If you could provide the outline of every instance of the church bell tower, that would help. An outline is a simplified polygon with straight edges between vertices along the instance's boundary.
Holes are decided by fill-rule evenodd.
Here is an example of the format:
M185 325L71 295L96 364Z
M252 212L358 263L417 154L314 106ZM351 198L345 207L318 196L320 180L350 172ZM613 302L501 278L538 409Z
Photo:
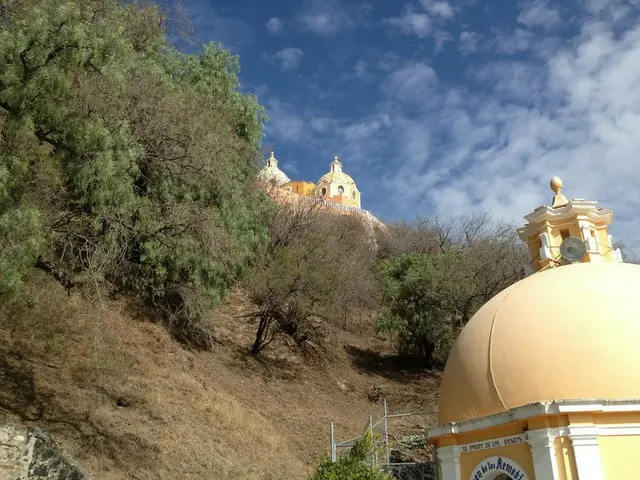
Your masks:
M561 245L567 245L571 242L584 244L584 255L574 261L581 262L622 262L620 249L614 249L612 238L608 233L608 227L613 221L613 210L598 207L598 202L575 198L568 200L562 192L563 183L559 177L552 177L550 185L554 195L551 206L540 206L524 218L528 222L518 230L519 237L529 246L530 263L526 267L527 275L543 270L556 267L567 263L562 253ZM578 245L578 251L582 252L582 245Z

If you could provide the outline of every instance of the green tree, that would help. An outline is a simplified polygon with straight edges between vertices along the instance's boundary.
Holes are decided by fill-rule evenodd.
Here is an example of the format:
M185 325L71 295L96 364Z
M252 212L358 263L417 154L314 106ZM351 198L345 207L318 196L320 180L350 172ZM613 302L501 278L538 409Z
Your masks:
M429 366L442 366L459 331L479 308L496 294L522 277L528 254L512 225L492 221L487 215L470 215L446 220L436 217L391 226L392 232L383 251L384 258L379 267L385 306L377 321L378 330L394 333L400 352L421 355Z
M396 337L401 353L421 355L428 365L441 365L446 357L457 332L454 325L454 308L452 294L465 288L456 276L456 267L460 257L454 253L436 255L424 254L407 254L386 260L380 265L380 270L386 307L378 319L377 329L392 332Z
M230 284L247 273L256 252L267 244L270 201L252 184L257 169L264 114L254 97L238 93L238 60L220 45L206 44L198 55L186 55L167 46L162 14L155 5L141 6L110 0L27 0L2 2L0 16L0 245L2 249L0 295L15 290L31 267L40 268L57 277L67 288L89 286L131 294L157 310L179 338L205 346L211 341L198 323L201 306L218 302Z

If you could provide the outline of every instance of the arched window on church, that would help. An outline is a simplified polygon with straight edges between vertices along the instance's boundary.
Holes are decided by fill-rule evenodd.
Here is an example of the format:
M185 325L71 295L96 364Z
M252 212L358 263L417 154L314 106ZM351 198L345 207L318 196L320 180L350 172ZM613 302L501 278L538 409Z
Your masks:
M321 190L321 195L324 196L326 195L327 191L326 187L322 187Z
M339 187L338 185L338 192L340 195L344 194L344 188L341 184Z

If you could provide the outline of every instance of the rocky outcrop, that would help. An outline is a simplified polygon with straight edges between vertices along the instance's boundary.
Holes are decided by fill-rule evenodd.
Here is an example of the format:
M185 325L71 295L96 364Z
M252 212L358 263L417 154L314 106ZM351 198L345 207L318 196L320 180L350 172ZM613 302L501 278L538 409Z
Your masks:
M0 480L89 480L89 476L71 459L64 454L56 443L44 433L36 429L17 425L0 425Z

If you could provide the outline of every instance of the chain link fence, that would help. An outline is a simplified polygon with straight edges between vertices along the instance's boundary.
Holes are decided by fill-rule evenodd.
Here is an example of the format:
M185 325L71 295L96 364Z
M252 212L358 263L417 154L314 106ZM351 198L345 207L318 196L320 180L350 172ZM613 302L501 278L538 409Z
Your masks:
M335 427L332 421L330 425L330 459L335 462L349 451L366 433L370 434L374 442L374 447L368 462L373 466L377 466L393 478L399 480L438 480L438 465L434 450L426 444L426 439L422 434L405 436L397 438L390 432L389 425L390 420L412 416L416 414L388 414L386 398L383 403L383 413L381 418L376 421L373 415L370 416L368 424L363 428L363 434L345 441L336 441Z
M398 480L437 480L437 466L435 462L425 462L419 463L416 462L412 463L395 463L387 465L382 465L383 470L391 477Z

